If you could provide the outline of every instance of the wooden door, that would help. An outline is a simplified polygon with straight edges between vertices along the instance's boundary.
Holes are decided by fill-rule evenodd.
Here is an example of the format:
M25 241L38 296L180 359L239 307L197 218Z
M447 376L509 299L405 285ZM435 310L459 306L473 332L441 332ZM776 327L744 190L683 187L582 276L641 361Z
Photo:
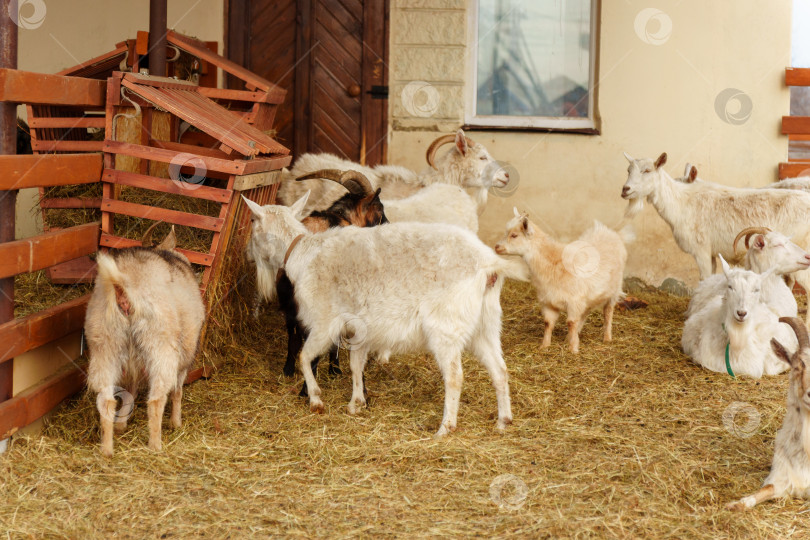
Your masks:
M292 149L295 156L305 152L329 152L351 160L373 165L385 162L387 150L387 49L389 0L229 0L228 9L227 57L288 90L287 98L276 115L277 140Z

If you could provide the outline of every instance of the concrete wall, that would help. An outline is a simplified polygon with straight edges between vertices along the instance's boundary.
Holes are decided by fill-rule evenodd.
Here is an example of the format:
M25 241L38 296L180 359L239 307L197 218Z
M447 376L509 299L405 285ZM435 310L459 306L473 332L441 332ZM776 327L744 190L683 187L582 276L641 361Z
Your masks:
M623 150L637 157L656 157L664 150L670 155L666 170L679 177L686 162L696 164L703 178L738 186L761 186L776 179L777 163L787 158L787 137L780 135L780 117L789 113L789 93L783 82L785 68L790 62L791 0L769 1L767 9L754 0L741 0L737 2L602 0L600 28L597 108L601 117L601 135L481 131L471 132L472 138L485 144L496 158L510 163L518 170L518 189L511 198L492 198L481 222L480 237L490 245L499 238L514 205L530 212L534 220L562 239L573 239L596 218L608 224L618 223L626 205L619 195L627 174ZM470 38L468 26L468 0L392 0L391 22L390 91L391 136L388 162L419 168L424 166L424 149L434 137L464 124L464 93L470 78L466 60ZM657 284L670 275L696 285L698 271L693 259L678 249L667 226L649 205L635 221L637 241L630 246L627 273ZM635 30L636 19L645 8L657 8L671 21L672 31L661 45L648 44ZM413 81L425 81L438 91L439 103L435 113L426 118L410 112L402 92ZM746 98L753 107L744 122L736 124L727 122L727 114L745 116ZM741 90L743 100L718 97L728 88ZM646 27L653 34L661 30L654 19Z

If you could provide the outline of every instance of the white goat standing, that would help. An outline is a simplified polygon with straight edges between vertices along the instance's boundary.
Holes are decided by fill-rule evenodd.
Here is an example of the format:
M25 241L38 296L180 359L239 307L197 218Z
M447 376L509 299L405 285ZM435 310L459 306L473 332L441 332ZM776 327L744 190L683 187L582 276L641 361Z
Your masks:
M512 421L507 372L500 345L501 318L500 293L504 278L517 274L525 280L525 269L497 256L472 233L451 225L411 223L396 223L374 228L339 227L313 236L295 217L306 204L306 195L289 208L271 205L263 207L246 200L254 216L253 233L265 246L270 237L279 239L287 252L286 273L294 286L299 319L310 332L300 354L300 365L306 381L312 412L324 412L321 391L311 371L311 361L347 333L354 336L350 354L353 389L348 411L353 415L365 404L362 376L369 352L390 351L397 353L428 351L433 354L445 381L445 402L443 420L435 436L442 436L455 429L462 381L461 352L468 348L487 369L495 388L498 405L497 428L502 429ZM258 256L257 265L265 259Z
M763 279L761 295L762 301L779 317L795 317L797 313L797 303L791 289L784 281L784 276L810 267L810 254L792 242L783 234L761 227L750 227L740 232L734 240L733 249L736 254L739 240L745 238L744 243L747 251L742 261L743 268L762 274L772 267L773 272ZM713 274L700 282L691 299L686 313L687 317L700 310L713 298L725 294L726 278L720 274Z
M409 196L426 186L438 183L448 184L474 189L479 214L484 211L490 187L505 187L509 181L508 172L495 161L484 146L471 140L459 129L456 133L439 137L429 146L426 157L430 167L418 174L401 166L381 165L372 168L340 158L331 154L303 154L283 177L278 194L278 202L288 205L297 200L307 191L312 192L304 211L306 215L316 210L324 210L342 195L343 191L336 185L313 180L298 183L294 179L322 169L355 170L366 176L374 188L382 188L381 197L389 200ZM436 159L437 149L450 142L454 143L450 151Z
M774 375L783 372L787 367L771 350L769 340L775 336L793 350L795 346L795 339L789 329L778 323L778 316L761 300L761 288L764 281L774 272L773 268L762 274L739 268L731 269L724 259L720 256L726 286L725 295L712 297L703 307L692 314L685 322L682 340L683 351L698 364L712 371L760 378L763 374Z
M787 395L786 413L781 427L776 434L775 447L770 473L764 481L762 488L753 494L728 504L726 508L730 510L744 510L771 499L791 496L810 500L810 341L806 328L798 318L783 318L779 320L789 324L798 340L798 349L791 355L779 340L772 339L771 344L774 352L790 371Z
M118 433L126 428L127 415L116 414L115 386L121 384L129 394L122 407L131 407L141 381L146 379L149 384L148 410L149 428L149 449L161 451L161 429L162 417L168 394L172 395L171 425L177 429L181 424L181 403L184 381L196 354L205 312L197 281L188 260L175 249L174 229L156 248L130 248L98 255L98 272L94 290L88 304L85 325L85 333L89 348L88 387L98 393L97 404L101 419L101 452L106 456L113 455L113 426Z
M810 247L810 193L786 189L762 189L725 187L709 182L684 183L672 179L661 166L666 163L666 153L661 154L657 160L635 159L624 153L629 162L628 177L622 191L622 197L631 201L626 215L633 216L640 210L645 199L649 201L672 230L677 245L696 259L701 280L712 274L715 266L713 255L718 253L729 259L733 258L733 239L740 230L752 226L767 227L792 237L800 247ZM796 280L810 293L810 272L802 271L794 274Z
M612 319L615 306L622 296L622 282L627 253L623 240L618 233L597 222L576 241L566 245L554 240L529 220L527 214L522 214L514 207L515 217L508 222L505 237L496 244L495 251L499 254L520 255L528 265L532 282L535 287L545 321L545 326L542 348L550 346L554 327L561 311L567 312L569 347L574 354L579 352L579 334L590 311L597 307L603 307L604 323L604 341L612 340Z

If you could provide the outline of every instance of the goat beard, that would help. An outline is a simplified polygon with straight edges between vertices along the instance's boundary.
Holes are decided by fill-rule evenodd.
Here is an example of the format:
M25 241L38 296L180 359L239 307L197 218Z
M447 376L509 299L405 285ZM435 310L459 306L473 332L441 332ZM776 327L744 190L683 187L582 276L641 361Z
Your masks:
M644 200L641 198L636 198L629 201L624 215L625 219L632 219L640 213L644 206Z

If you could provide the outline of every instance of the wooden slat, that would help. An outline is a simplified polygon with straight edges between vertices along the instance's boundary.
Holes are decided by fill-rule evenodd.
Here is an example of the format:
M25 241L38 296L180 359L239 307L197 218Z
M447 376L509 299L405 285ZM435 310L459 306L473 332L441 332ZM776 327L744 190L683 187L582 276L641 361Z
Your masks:
M266 158L259 158L247 161L246 160L242 175L243 173L245 175L274 170L289 166L292 160L292 155L284 155L286 156L281 156Z
M90 295L83 296L22 318L18 318L0 325L0 363L8 360L79 330L83 327L86 308Z
M810 86L810 68L794 68L788 67L785 71L785 84L788 86Z
M102 154L89 154L31 155L12 155L0 156L0 191L5 190L66 185L94 183L100 181L102 168Z
M0 68L0 101L6 101L19 103L79 106L105 106L105 82L98 80L37 73L4 68Z
M32 150L39 152L101 152L103 149L103 141L84 141L62 140L39 140L35 142L32 140Z
M779 179L792 178L803 176L810 176L810 161L797 161L788 163L784 162L779 164Z
M196 91L202 95L212 99L235 101L244 101L256 103L274 103L274 101L269 101L270 95L265 92L225 89L202 87L198 87Z
M102 177L104 181L112 183L162 192L183 195L191 197L225 203L229 202L232 194L231 190L187 183L111 169L106 169Z
M102 232L100 240L100 246L118 249L130 247L140 246L141 242L139 241L120 237ZM210 266L214 260L214 256L210 254L193 251L180 248L176 248L176 250L186 256L190 262L206 266Z
M213 147L204 147L183 143L150 139L149 141L149 145L155 147L180 152L190 153L190 154L223 159L233 159L229 155ZM215 143L219 146L218 142Z
M179 163L184 163L188 157L186 152L180 152L123 142L118 141L104 140L104 151L116 154L123 154L143 159L158 161L168 163L175 161ZM231 174L244 174L245 166L248 162L243 160L229 160L213 158L202 156L200 158L209 170Z
M244 191L254 189L258 187L270 185L279 182L281 178L281 172L277 170L241 176L237 176L235 179L234 188L235 191Z
M106 63L117 56L122 56L127 50L126 41L121 44L116 46L117 48L112 51L106 53L81 63L75 66L63 70L57 73L57 75L68 76L87 70L87 68L91 68L97 64Z
M65 197L67 198L55 198L41 199L39 202L40 208L47 209L77 209L100 208L101 198Z
M222 228L224 221L223 219L154 207L112 199L103 199L101 206L102 211L159 221L163 221L175 224L219 232Z
M50 232L30 238L0 244L0 278L8 277L27 272L32 272L96 252L97 248L100 228L98 222L86 224Z
M810 134L810 117L796 116L782 116L782 134L788 134L792 135L797 134Z
M279 104L283 101L286 91L257 75L251 71L223 57L208 50L203 42L186 37L173 31L169 30L167 37L168 41L171 43L203 60L207 61L222 69L226 72L245 81L246 85L249 89L258 88L271 94L276 101L272 101Z
M191 82L172 78L138 74L134 73L125 73L122 79L128 81L141 85L156 87L174 88L184 90L195 90L199 87Z
M85 256L71 261L50 267L46 270L46 274L51 283L58 284L72 285L79 283L92 283L96 276L97 270L95 261L91 260L89 256Z
M80 391L85 383L85 374L78 366L68 364L33 388L26 391L0 404L0 439L5 439L20 429L32 423L50 411L62 401Z
M72 117L50 118L29 118L29 127L36 128L104 128L106 121L105 116L90 116L88 117Z

